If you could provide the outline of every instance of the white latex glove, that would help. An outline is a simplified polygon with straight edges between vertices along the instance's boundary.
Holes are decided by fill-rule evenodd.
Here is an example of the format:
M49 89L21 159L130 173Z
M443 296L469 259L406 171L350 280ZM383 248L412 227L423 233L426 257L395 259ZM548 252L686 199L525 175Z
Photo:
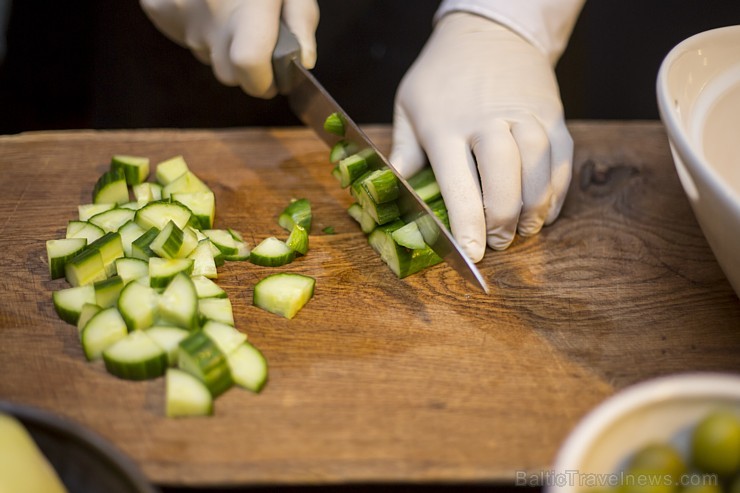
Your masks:
M204 63L212 65L216 78L225 85L240 86L249 95L266 99L277 95L271 59L277 40L281 17L296 37L301 47L301 63L308 68L313 68L316 61L316 47L315 32L318 24L319 10L316 0L140 0L142 8L157 28L175 42L190 49L197 58Z
M486 244L497 250L507 249L517 232L524 236L537 234L543 225L555 220L561 208L571 179L573 143L566 126L556 78L550 62L544 53L505 27L486 18L464 12L452 12L441 18L425 47L402 81L396 96L394 115L393 144L390 160L405 178L415 174L429 161L437 177L448 211L453 235L472 261L477 262L484 256Z

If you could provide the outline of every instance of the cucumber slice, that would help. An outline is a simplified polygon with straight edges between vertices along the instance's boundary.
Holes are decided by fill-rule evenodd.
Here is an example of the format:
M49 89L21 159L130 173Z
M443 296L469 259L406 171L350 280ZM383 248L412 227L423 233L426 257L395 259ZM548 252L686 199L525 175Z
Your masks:
M154 323L158 316L159 302L159 294L152 288L139 282L129 282L122 290L119 297L117 306L120 313L130 331L145 329L151 327Z
M150 202L158 201L162 199L162 185L151 182L143 182L133 186L132 189L134 196L138 204L142 206Z
M299 224L295 224L290 234L285 243L292 250L297 254L306 255L309 248L309 237L307 231Z
M154 252L159 256L166 259L172 259L178 257L178 254L183 244L183 237L184 237L182 229L178 228L173 221L170 220L151 243L149 246L153 252Z
M399 183L397 178L391 169L386 168L381 170L376 170L362 180L362 186L366 189L368 193L375 202L380 204L397 200L400 193Z
M171 202L163 200L149 203L144 206L135 213L135 221L145 230L155 227L159 230L163 229L169 221L173 221L182 230L191 220L192 213L187 207L177 202Z
M86 285L106 279L107 275L105 265L100 251L93 248L86 248L74 257L68 260L65 265L65 277L68 283L74 287Z
M92 203L90 204L86 204L78 205L78 215L79 221L87 222L93 216L108 210L114 209L117 205L114 203Z
M221 254L223 259L229 261L244 261L249 259L251 255L251 251L249 245L244 242L237 242L237 252L234 254ZM214 257L214 263L216 260Z
M359 178L365 174L368 170L368 162L358 153L343 159L338 162L338 167L340 174L340 186L343 188L347 188Z
M202 191L200 192L176 192L171 195L171 200L181 203L189 208L198 221L200 229L212 229L215 218L215 196L213 192L209 191Z
M345 122L343 117L337 112L333 112L326 118L323 124L323 127L326 132L342 137L345 135Z
M193 260L193 268L190 276L205 276L203 277L214 279L218 277L218 272L211 242L206 237L206 239L199 241L195 249L189 254L188 258Z
M122 245L125 257L132 257L132 243L137 239L143 235L146 231L142 228L133 220L129 220L118 229L118 232L121 236Z
M201 231L219 250L219 251L225 255L234 255L238 253L239 246L239 242L228 230L220 229L206 229Z
M194 263L193 259L168 259L153 257L149 259L149 275L151 288L164 288L168 286L174 277L180 273L184 273L189 276L192 272Z
M124 286L123 279L119 276L115 275L101 281L95 282L93 285L95 292L96 304L102 308L108 308L116 305L121 292Z
M112 232L116 232L122 226L133 219L136 211L134 210L119 207L117 208L102 212L91 217L88 221L93 224L101 228L105 233Z
M412 221L397 229L391 233L393 240L399 245L411 249L423 249L427 246L416 222Z
M112 170L104 173L100 176L95 185L92 194L92 202L95 204L122 204L129 201L129 193L124 174L118 170Z
M207 416L213 414L213 398L209 390L202 381L187 372L175 368L171 368L167 370L165 378L166 382L166 396L165 396L166 408L165 415L172 418L194 416Z
M46 247L50 278L53 279L58 279L65 276L65 267L67 262L80 253L87 246L87 240L84 238L64 238L66 239L46 240Z
M149 159L145 157L122 155L114 155L111 160L111 170L113 171L117 170L123 173L127 184L130 185L135 185L146 181L150 170L149 163Z
M162 194L162 198L167 199L171 198L173 194L180 193L190 193L211 192L210 188L191 171L186 171L185 173L163 187Z
M166 351L151 338L146 331L136 330L106 348L102 353L105 366L108 372L120 378L130 380L144 380L156 378L165 374L168 364L168 357Z
M377 226L377 224L370 214L365 211L358 203L354 203L349 206L348 210L348 214L359 224L362 232L367 235L373 231Z
M407 180L409 184L419 196L422 200L428 203L441 198L441 192L435 176L431 167L428 167L423 169Z
M121 235L116 232L109 232L89 245L87 249L90 250L96 250L100 252L107 276L115 275L115 260L125 256Z
M403 221L399 220L390 224L378 227L368 236L368 241L371 246L380 256L382 261L385 262L398 278L402 278L420 271L443 261L429 246L422 249L411 250L396 243L392 235L394 231L404 226Z
M295 273L279 273L265 277L254 286L253 301L254 305L269 312L277 314L289 319L293 318L313 296L315 285L315 278Z
M102 355L103 351L119 340L123 339L128 333L127 326L122 316L114 306L110 308L104 309L94 315L86 324L81 333L81 342L86 358L91 361L99 359Z
M185 272L180 272L174 277L165 290L159 297L159 304L160 320L164 323L171 324L189 330L194 330L198 328L198 301L196 289L190 277Z
M84 286L66 288L55 291L52 294L53 305L58 316L66 322L73 325L77 324L82 308L86 304L95 304L95 291L92 284L82 285Z
M140 203L136 201L133 201L118 205L118 208L125 209L127 209L135 211L141 208L141 207L146 204L140 204Z
M357 146L354 144L344 140L341 140L332 146L330 152L329 159L332 164L337 164L341 160L357 152Z
M105 233L101 228L85 221L72 220L68 222L65 238L86 238L88 245L104 235Z
M117 274L123 281L125 286L126 285L133 280L148 276L149 269L148 262L137 258L125 257L115 260Z
M177 362L179 343L191 333L181 328L172 326L156 325L146 329L146 332L151 338L157 344L166 352L169 366L175 366Z
M255 247L250 253L249 260L252 264L269 267L273 267L285 265L293 261L295 252L288 247L286 243L274 237L268 237Z
M176 156L167 160L157 164L155 174L157 182L163 186L172 182L189 170L187 163L182 156Z
M208 337L203 331L199 330L193 332L179 343L178 367L196 377L204 383L214 398L218 396L233 386L233 382L225 354L219 349L215 342Z
M230 325L211 320L203 325L202 330L216 345L225 355L228 355L240 345L247 340L247 335L241 332L234 327Z
M278 222L281 227L290 232L295 224L301 225L310 234L312 222L312 211L310 202L307 198L293 199L288 206L282 211L278 218Z
M79 317L77 323L78 333L81 337L81 333L88 321L96 314L103 309L98 305L89 303L85 303L82 307L80 311Z
M258 394L263 388L267 381L268 373L268 366L267 361L263 354L253 345L245 341L227 355L227 361L235 384Z
M375 221L379 226L394 221L400 217L400 210L396 201L381 203L375 202L361 182L353 185L353 194L358 202L362 207L364 211L368 213Z
M228 298L203 298L198 300L198 310L201 324L203 324L210 320L219 322L233 326L235 325L233 314L233 310L231 302Z
M227 293L213 281L207 277L202 275L200 276L192 276L191 279L196 289L198 299L209 298L227 298Z
M158 255L151 249L151 244L159 234L159 229L153 226L142 235L132 242L131 247L131 257L146 261Z

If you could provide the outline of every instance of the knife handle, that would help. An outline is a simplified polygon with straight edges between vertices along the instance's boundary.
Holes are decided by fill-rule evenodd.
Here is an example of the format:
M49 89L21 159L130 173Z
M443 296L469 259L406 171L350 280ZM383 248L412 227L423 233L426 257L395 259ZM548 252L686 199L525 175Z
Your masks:
M278 39L275 48L273 52L272 61L274 75L279 93L284 95L290 93L293 87L293 83L295 79L292 75L293 66L292 61L300 57L300 45L297 39L285 23L281 19L279 27Z

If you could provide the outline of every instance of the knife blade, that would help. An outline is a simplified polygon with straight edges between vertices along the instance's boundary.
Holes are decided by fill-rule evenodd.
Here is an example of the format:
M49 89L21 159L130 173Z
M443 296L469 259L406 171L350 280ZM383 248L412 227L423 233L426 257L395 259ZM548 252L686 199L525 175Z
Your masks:
M300 62L300 45L287 26L281 22L278 39L272 60L276 83L280 93L286 97L292 110L299 119L310 128L330 147L340 140L345 140L355 145L359 149L371 149L375 159L368 160L375 169L388 168L395 174L400 184L399 208L406 219L416 221L426 243L449 265L468 282L488 293L488 285L473 262L464 254L452 235L426 204L366 135L310 72ZM337 113L344 120L345 136L334 135L324 130L324 122L331 113Z

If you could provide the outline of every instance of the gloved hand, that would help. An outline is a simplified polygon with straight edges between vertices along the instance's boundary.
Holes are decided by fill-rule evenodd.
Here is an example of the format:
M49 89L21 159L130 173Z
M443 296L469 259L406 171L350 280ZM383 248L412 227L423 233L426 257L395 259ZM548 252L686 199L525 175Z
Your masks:
M197 58L204 63L212 65L216 78L225 85L240 86L249 95L267 99L277 95L277 90L273 76L271 57L277 40L281 16L300 44L302 65L312 69L316 61L316 45L315 34L319 17L319 8L315 0L140 0L142 8L158 29L175 42L190 49Z
M510 245L517 231L524 236L537 234L543 225L555 220L562 206L571 179L573 143L565 124L562 105L553 68L545 55L528 42L505 27L486 18L463 12L452 12L441 18L425 47L402 81L395 99L393 141L390 161L405 178L419 171L428 159L438 180L448 211L453 235L472 261L477 262L485 255L486 242L492 249L503 250Z

